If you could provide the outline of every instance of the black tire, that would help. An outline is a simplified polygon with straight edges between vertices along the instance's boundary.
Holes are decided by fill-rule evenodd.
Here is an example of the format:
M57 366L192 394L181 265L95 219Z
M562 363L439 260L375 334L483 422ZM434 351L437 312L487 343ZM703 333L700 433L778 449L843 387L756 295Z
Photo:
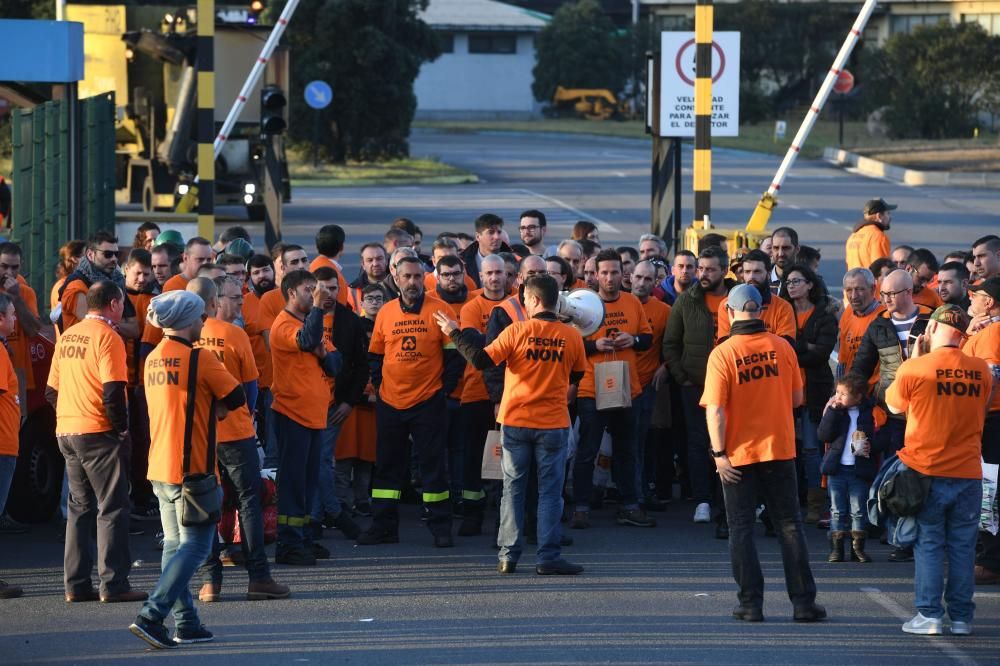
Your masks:
M59 450L55 434L55 412L50 406L46 405L35 410L26 421L20 432L20 451L13 481L7 503L7 511L15 520L25 523L47 522L58 508L60 502L65 462Z
M262 204L251 204L245 206L248 219L252 221L262 221L265 219L266 211L266 206Z

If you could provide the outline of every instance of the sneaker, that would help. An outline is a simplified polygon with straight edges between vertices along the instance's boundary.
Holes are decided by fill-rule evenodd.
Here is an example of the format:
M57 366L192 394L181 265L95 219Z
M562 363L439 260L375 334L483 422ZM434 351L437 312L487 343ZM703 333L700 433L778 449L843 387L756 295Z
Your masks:
M246 598L251 601L288 598L290 595L290 591L289 587L275 582L272 580L258 581L249 583Z
M711 509L709 503L703 502L697 505L693 518L693 523L707 523L711 522Z
M154 546L156 550L162 551L164 548L164 543L165 537L163 531L157 531L154 536Z
M168 631L162 622L154 622L139 615L135 621L130 625L129 629L132 633L155 648L168 649L174 648L178 645L171 638Z
M906 633L924 635L942 635L942 620L939 618L928 618L919 613L910 620L902 625L902 631Z
M160 514L158 506L148 506L146 507L135 507L130 510L130 516L131 520L140 521L160 521Z
M617 518L617 523L621 525L652 528L656 526L656 521L648 516L640 509L632 509L630 510L623 510L618 513Z
M584 511L575 511L569 523L569 528L574 529L586 529L590 527L589 518L589 513Z
M178 644L188 644L208 642L214 640L214 636L203 624L196 627L182 627L177 629L173 641Z
M6 514L0 515L0 534L22 534L29 531L29 527L15 520L5 513Z
M971 622L958 621L952 620L950 627L950 633L954 635L969 635L973 634Z
M21 597L23 593L22 587L11 585L0 579L0 599L8 599Z

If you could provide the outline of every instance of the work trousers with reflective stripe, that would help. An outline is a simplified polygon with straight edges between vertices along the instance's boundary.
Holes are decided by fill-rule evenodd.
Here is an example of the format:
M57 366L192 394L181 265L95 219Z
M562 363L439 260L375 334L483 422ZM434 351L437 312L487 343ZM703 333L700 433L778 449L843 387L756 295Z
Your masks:
M483 513L486 499L481 472L485 440L489 431L495 428L496 422L493 403L487 400L461 404L462 428L465 446L464 457L463 496L465 512Z
M278 521L277 550L281 551L309 547L311 543L309 530L311 501L316 491L320 464L320 453L323 442L323 431L306 427L278 411L273 411L277 434L279 460L277 477L278 495Z
M450 535L452 510L448 485L447 462L447 422L448 414L445 396L439 392L433 397L406 410L398 410L379 400L376 404L376 420L377 428L376 459L372 487L373 526L394 534L398 533L398 506L402 488L409 475L408 439L412 438L413 451L417 457L423 488L423 502L429 512L428 527L434 535Z

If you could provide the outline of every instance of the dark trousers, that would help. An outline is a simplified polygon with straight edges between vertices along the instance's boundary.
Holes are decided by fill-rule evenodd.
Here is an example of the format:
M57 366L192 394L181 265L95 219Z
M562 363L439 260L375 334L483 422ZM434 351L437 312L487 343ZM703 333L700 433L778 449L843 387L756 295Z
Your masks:
M704 388L700 386L682 386L681 391L687 435L687 470L693 498L697 503L710 503L713 495L712 489L714 468L709 451L710 446L705 411L699 404Z
M890 457L903 447L906 423L904 419L898 418L888 418L885 424L877 431L873 445L881 451L884 458Z
M143 386L136 386L128 389L129 419L129 430L131 445L130 497L133 505L139 507L144 507L154 505L155 496L151 484L146 477L148 470L148 456L150 444L150 437L147 405Z
M241 546L250 582L270 581L270 572L264 542L263 512L260 495L261 487L260 463L255 438L223 443L217 445L217 460L223 484L231 487L237 497L239 526L241 531ZM203 581L221 585L223 569L220 557L222 545L217 536L213 540L213 549L205 563L198 569Z
M596 401L592 398L579 398L577 402L580 421L580 437L574 465L574 499L575 511L589 511L593 488L594 463L606 428L612 439L612 475L620 492L623 509L638 508L638 497L636 485L637 458L636 427L637 412L634 408L600 411L596 410Z
M67 595L80 595L92 590L91 571L94 563L92 537L96 525L97 539L97 562L101 594L114 595L129 590L128 576L131 568L129 545L129 499L130 441L121 441L112 432L58 436L59 448L66 461L69 495L65 543L64 570L65 591Z
M484 445L488 432L496 427L493 403L489 401L478 401L461 405L461 429L464 440L464 465L462 498L466 512L480 513L484 511L486 497L481 476Z
M461 418L462 406L457 399L448 396L446 400L448 412L448 428L447 437L449 489L451 496L457 498L462 497L465 480L465 449L467 445L467 438Z
M1000 464L1000 411L988 413L984 426L982 451L983 461L990 464ZM976 563L991 571L1000 573L1000 537L981 530L980 537L982 548Z
M722 484L729 529L729 547L733 574L739 588L738 597L742 605L760 608L763 603L764 580L753 534L759 495L763 495L780 542L787 590L790 599L796 608L815 602L816 586L811 572L798 499L796 466L794 460L755 463L737 468L743 475L738 484Z
M447 413L445 396L441 393L408 409L398 410L379 400L376 404L376 419L377 427L376 458L372 486L373 523L376 528L398 534L398 506L401 492L409 474L408 441L412 437L413 447L422 481L423 503L429 513L427 524L430 531L437 536L449 535L451 531L451 506L447 470Z
M276 428L279 454L277 478L278 494L278 520L277 549L281 551L307 547L311 545L311 538L307 527L311 520L310 514L311 502L317 487L322 440L322 430L309 428L278 412L271 411Z

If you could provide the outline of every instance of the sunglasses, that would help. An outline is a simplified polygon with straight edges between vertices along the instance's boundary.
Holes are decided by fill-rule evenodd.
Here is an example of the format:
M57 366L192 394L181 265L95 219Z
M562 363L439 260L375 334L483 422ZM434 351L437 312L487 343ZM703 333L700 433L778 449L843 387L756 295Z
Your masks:
M108 259L117 258L118 254L118 250L101 250L96 253L102 255L104 259Z

